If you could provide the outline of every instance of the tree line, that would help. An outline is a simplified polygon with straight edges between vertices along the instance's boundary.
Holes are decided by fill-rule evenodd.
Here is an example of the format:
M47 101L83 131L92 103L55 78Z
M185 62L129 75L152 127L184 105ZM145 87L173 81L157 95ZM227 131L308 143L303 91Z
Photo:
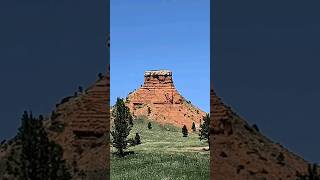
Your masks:
M15 143L11 150L8 158L6 162L6 168L8 175L16 179L21 180L67 180L71 179L71 175L66 165L66 162L63 158L63 151L62 147L49 139L46 131L43 124L44 119L43 116L34 117L31 111L29 114L26 110L22 116L21 121L21 125L15 138L14 137Z
M120 98L117 98L117 100L113 110L112 114L114 118L114 128L112 132L111 130L111 134L113 138L112 142L113 146L117 149L117 155L123 158L126 154L123 150L127 148L129 142L130 142L136 145L141 144L141 142L139 134L137 132L134 140L126 139L129 135L133 125L133 118L128 107L125 104L124 100ZM200 141L204 140L208 142L209 144L209 149L210 147L210 136L209 132L210 120L210 116L211 115L207 114L203 118L203 122L200 126L199 133L199 137ZM188 130L185 124L182 128L182 133L183 137L188 137ZM195 123L193 122L192 126L192 130L195 132L196 130ZM147 126L149 130L153 128L152 127L151 122L148 122L148 126Z

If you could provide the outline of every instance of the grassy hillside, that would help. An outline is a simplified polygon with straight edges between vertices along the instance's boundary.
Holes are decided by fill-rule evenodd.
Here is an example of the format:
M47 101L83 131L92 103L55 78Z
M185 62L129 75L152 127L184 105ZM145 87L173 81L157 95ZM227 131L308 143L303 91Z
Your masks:
M119 180L124 179L128 180L135 179L169 180L174 179L186 180L188 179L209 180L209 151L204 151L203 148L209 149L207 143L199 141L199 135L196 133L189 133L189 137L182 137L181 128L174 127L169 125L162 125L152 122L152 128L150 131L147 127L148 121L140 119L134 121L134 126L131 131L129 137L134 138L136 132L140 134L142 144L141 145L129 147L126 151L134 151L134 153L123 158L112 155L111 166L111 179ZM116 152L116 149L112 147L112 152Z

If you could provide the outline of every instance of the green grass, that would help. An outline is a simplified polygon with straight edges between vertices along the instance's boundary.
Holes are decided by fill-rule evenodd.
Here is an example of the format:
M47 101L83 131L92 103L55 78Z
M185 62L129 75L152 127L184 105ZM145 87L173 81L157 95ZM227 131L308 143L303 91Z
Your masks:
M128 138L134 138L136 132L140 134L142 144L141 145L129 147L126 151L134 151L134 154L128 155L124 158L120 158L115 155L112 155L111 166L111 179L120 180L180 180L178 179L185 180L191 179L204 180L209 180L209 151L202 150L203 148L208 149L208 143L199 141L199 135L196 133L189 133L189 137L182 137L181 128L168 125L162 125L152 122L152 128L150 131L147 127L148 121L142 120L135 120L134 125ZM112 148L112 152L116 152L116 148Z

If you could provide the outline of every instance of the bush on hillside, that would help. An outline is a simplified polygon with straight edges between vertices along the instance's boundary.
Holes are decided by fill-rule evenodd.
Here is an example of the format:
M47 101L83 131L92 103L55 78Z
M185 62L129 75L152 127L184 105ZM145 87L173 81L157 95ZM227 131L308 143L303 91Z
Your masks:
M196 131L196 127L194 121L192 124L192 129L194 133Z
M140 135L137 133L136 132L135 139L135 145L137 145L141 144L141 142Z
M188 137L188 130L186 126L184 125L182 129L183 138L184 137Z

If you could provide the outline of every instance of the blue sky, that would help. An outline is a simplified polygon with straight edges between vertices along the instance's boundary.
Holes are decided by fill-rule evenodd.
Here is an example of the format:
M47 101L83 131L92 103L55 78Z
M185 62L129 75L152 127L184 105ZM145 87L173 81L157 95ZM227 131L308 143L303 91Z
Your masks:
M209 112L210 62L210 11L209 0L199 0L195 1L191 0L139 0L135 1L129 0L111 0L111 87L111 104L114 104L117 97L126 97L129 92L139 87L143 82L143 75L145 70L158 69L168 69L173 71L173 79L176 87L181 94L195 105L207 112Z

